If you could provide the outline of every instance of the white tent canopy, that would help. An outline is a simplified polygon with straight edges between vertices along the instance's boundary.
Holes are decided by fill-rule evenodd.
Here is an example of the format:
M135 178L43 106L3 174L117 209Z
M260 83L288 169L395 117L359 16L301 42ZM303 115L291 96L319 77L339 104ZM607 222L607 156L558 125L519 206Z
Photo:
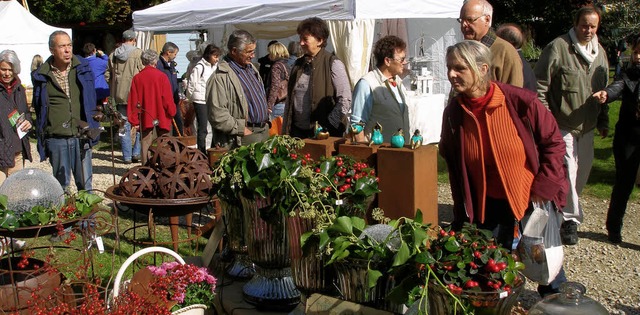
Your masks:
M31 85L30 70L31 62L34 55L39 54L45 61L50 55L48 42L50 34L57 30L62 30L66 32L71 36L71 29L63 29L50 26L41 21L30 13L16 1L0 1L0 19L5 27L4 31L0 33L0 51L7 49L14 50L20 60L21 71L19 77L23 84L27 86Z
M443 1L439 0L398 0L391 3L384 0L233 0L174 0L143 10L133 12L134 28L138 31L186 31L200 29L207 29L217 25L274 22L299 21L311 17L317 17L328 20L381 19L408 18L457 18L462 4L462 0Z
M217 45L224 44L231 28L243 28L262 39L280 39L295 35L297 22L310 17L319 17L328 21L331 33L330 40L336 54L346 65L352 86L368 71L372 46L376 38L376 30L380 30L375 20L388 19L408 19L404 37L409 45L407 53L411 57L421 57L414 54L413 44L417 42L425 43L422 50L433 60L437 60L432 66L432 72L436 76L434 83L440 82L441 92L448 90L444 65L444 52L445 48L461 39L459 26L455 20L458 16L463 0L397 0L391 3L387 0L192 0L172 0L165 3L133 13L134 30L139 31L179 31L206 30L218 37Z

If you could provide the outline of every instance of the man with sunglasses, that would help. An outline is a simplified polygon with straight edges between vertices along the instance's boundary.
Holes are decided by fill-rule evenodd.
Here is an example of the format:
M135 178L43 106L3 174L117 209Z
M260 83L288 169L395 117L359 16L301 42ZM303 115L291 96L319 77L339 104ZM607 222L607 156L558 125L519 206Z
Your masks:
M405 143L409 143L409 112L406 101L406 90L403 85L400 77L407 62L406 55L406 43L401 39L395 36L385 36L376 42L373 52L375 60L376 68L368 73L359 80L354 89L352 100L353 107L351 118L352 123L361 122L365 124L364 130L369 131L378 123L384 127L382 132L384 140L389 141L394 133L401 127L404 131ZM356 135L356 141L365 141L363 133Z
M474 40L479 41L490 49L492 56L492 79L498 81L514 85L522 88L524 83L523 72L523 64L515 48L508 42L498 37L491 28L493 9L491 5L485 0L470 0L465 2L460 12L460 16L457 20L460 24L462 33L465 40Z

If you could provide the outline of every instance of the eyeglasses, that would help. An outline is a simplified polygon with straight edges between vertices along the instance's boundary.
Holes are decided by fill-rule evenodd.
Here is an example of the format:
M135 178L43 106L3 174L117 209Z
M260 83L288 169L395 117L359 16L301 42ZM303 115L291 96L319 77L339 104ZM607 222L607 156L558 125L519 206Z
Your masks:
M456 19L458 23L463 24L465 21L468 24L472 24L476 22L479 18L486 16L487 15L481 15L475 18L458 18Z
M403 63L407 62L406 57L407 56L400 58L389 58L396 61L400 63Z

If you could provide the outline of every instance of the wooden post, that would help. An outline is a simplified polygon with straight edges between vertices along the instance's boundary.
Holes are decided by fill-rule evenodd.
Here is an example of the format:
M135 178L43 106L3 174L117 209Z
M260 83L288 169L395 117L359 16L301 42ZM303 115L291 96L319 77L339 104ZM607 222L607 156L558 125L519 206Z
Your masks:
M377 151L377 159L379 182L378 206L384 210L385 215L393 219L404 217L413 218L417 209L422 210L424 223L438 224L437 156L437 147L433 145L425 145L413 150L407 147L401 148L380 147Z

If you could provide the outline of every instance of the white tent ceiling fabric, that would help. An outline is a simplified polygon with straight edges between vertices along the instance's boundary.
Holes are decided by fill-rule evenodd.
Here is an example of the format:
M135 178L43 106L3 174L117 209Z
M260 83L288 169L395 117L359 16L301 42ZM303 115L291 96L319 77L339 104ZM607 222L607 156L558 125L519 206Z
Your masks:
M337 55L346 65L352 86L368 71L372 47L375 41L388 32L389 26L382 25L382 19L406 19L406 36L401 28L395 27L398 36L407 40L408 48L407 55L411 57L421 56L434 61L427 66L434 76L434 93L448 93L450 86L446 76L446 66L444 60L445 48L463 39L456 19L464 0L395 0L392 5L386 0L175 0L171 1L133 13L134 27L135 31L188 31L206 29L213 35L210 41L225 48L227 37L235 29L245 29L260 39L283 39L294 35L298 21L314 16L327 20L331 31L330 41ZM414 48L418 43L423 43L421 53Z
M30 75L30 66L34 55L39 54L45 61L50 55L48 41L50 34L57 30L62 30L66 32L71 36L71 29L67 29L50 26L41 21L30 13L16 1L0 1L0 20L5 28L0 34L0 51L7 49L15 51L20 61L21 72L19 77L23 85L28 86L32 85Z
M353 7L353 0L215 0L174 0L143 10L133 12L134 30L147 31L169 31L207 29L214 25L269 22L299 21L306 18L315 16L325 19L337 19L346 20L354 18Z

